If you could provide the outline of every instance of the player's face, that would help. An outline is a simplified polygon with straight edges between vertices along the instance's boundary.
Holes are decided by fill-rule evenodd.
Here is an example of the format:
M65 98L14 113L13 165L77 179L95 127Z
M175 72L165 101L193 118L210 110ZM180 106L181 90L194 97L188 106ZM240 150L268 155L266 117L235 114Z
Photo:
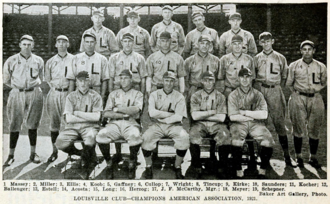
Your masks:
M241 53L242 51L242 46L243 46L242 42L232 42L231 45L232 43L233 52L236 53Z
M120 76L120 84L122 88L126 88L131 86L132 82L132 78L128 76Z
M205 78L202 80L203 88L204 86L204 90L209 91L213 90L215 82L215 79L213 78Z
M164 90L167 92L171 92L173 90L174 86L174 82L175 80L171 78L163 78L163 82Z
M240 25L242 21L241 19L233 19L229 20L229 22L230 26L231 24L231 29L236 30L240 28Z
M23 40L19 43L19 46L21 50L21 52L29 54L30 52L31 54L34 44L32 41L25 39Z
M247 75L245 75L240 77L239 76L240 85L243 87L248 87L250 86L252 81L252 77Z
M162 11L163 20L169 21L169 19L170 21L173 15L173 12L167 9L166 9Z
M85 93L88 91L89 87L90 80L88 79L82 78L78 78L76 81L76 83L77 87L80 92Z
M123 39L121 42L123 47L123 51L127 52L131 52L133 48L133 44L134 44L133 40L127 39Z
M268 51L272 50L272 46L274 43L274 39L268 39L266 40L262 40L260 41L260 45L262 46L264 51Z
M194 23L197 28L202 28L204 25L205 17L203 16L199 16L195 18L191 21Z
M94 15L91 17L91 21L92 20L94 25L98 26L102 25L102 22L106 19L103 17L98 15Z
M59 39L61 40L57 40L55 46L58 50L59 51L63 52L66 51L67 51L67 49L69 46L69 42L65 40Z
M308 45L304 45L301 49L301 52L303 59L312 59L315 52L315 50L312 46Z
M162 51L166 51L170 50L171 43L171 39L164 38L160 38L159 40L160 44L160 48Z
M209 51L211 44L209 41L203 40L204 41L200 41L198 42L199 50L199 51L203 53L207 53Z
M96 43L95 39L92 37L85 37L84 40L84 46L86 51L89 52L94 52L95 47Z
M140 17L129 17L131 18L127 18L127 22L128 22L130 26L134 27L138 26L138 24L140 21Z

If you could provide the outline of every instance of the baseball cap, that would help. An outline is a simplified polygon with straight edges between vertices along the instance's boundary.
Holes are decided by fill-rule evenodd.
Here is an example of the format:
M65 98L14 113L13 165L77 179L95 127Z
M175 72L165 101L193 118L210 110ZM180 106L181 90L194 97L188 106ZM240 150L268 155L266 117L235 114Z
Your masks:
M196 11L192 13L192 19L193 19L200 16L204 16L202 12L200 11Z
M120 76L127 76L132 77L132 72L128 69L124 69L124 71L123 69L119 75Z
M172 11L173 11L173 8L171 6L167 5L166 4L163 8L162 6L162 10L167 10L165 9Z
M127 39L134 41L134 36L133 35L129 33L125 33L122 37L122 40Z
M104 17L104 15L101 10L98 9L98 10L93 11L92 15L100 15L98 16Z
M78 73L76 77L78 79L85 78L83 79L88 79L89 77L89 73L86 71L82 71Z
M93 33L87 32L83 35L83 38L88 37L93 37L96 41L96 37Z
M233 43L234 42L243 42L243 38L239 35L234 35L232 38L231 42Z
M60 35L56 38L56 42L58 40L65 40L69 42L68 36L67 38L65 35Z
M306 40L302 42L300 46L300 49L303 48L304 45L309 45L313 47L314 48L315 47L313 42L309 40Z
M239 71L238 76L241 77L247 75L248 76L252 76L252 73L250 69L246 68L243 68Z
M259 40L265 40L272 39L272 34L269 32L264 32L259 35Z
M20 39L20 41L24 40L24 39L32 41L34 41L33 37L29 35L23 35Z
M241 14L236 12L237 13L234 13L230 14L229 19L229 20L236 19L240 19L241 21L242 17L241 19Z
M209 35L201 35L198 40L198 42L205 41L213 42L212 41L212 40Z
M207 72L203 72L201 78L204 79L204 78L215 79L214 73L210 71L205 71Z
M171 39L171 34L169 32L165 31L161 33L159 38L162 38Z
M129 18L133 18L131 17L135 18L138 18L139 16L139 15L135 10L131 10L127 12L127 17Z
M175 73L171 71L167 71L163 74L163 78L169 78L176 79L177 77L176 73Z

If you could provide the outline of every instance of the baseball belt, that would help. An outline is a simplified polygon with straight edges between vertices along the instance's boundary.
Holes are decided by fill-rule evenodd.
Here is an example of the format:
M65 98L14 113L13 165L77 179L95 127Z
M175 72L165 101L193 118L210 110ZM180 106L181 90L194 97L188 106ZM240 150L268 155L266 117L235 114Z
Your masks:
M310 93L298 92L299 94L307 97L314 97L315 95L315 93Z
M23 89L19 89L20 92L30 92L34 90L34 87L30 87L32 88Z
M68 88L55 88L56 91L63 92L67 92L68 90Z
M276 85L269 85L261 83L263 84L260 85L266 88L275 88Z

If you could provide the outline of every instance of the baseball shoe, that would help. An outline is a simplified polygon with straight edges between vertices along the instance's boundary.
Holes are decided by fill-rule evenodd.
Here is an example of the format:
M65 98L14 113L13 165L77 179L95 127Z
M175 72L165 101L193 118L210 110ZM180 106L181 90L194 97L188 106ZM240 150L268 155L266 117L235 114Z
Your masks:
M123 159L121 153L117 153L113 155L112 158L113 163L117 163L117 164L121 162Z
M5 167L9 166L15 161L14 156L15 155L9 155L7 159L3 165L3 167Z
M184 175L183 177L181 168L175 168L175 171L176 179L184 179Z
M200 167L195 167L196 177L196 179L202 179L202 168Z
M53 152L51 156L48 158L47 163L50 163L55 161L58 157L58 152Z
M146 167L145 174L145 178L148 179L152 179L153 178L153 174L152 167Z
M107 161L106 174L106 178L109 179L113 179L114 177L113 166L113 162L114 161L111 160Z
M39 156L35 153L34 153L30 155L30 161L37 164L41 162Z
M258 174L257 179L262 179L260 180L265 179L266 179L266 176L262 174Z
M321 165L319 164L317 159L310 159L308 163L313 167L316 169L320 169L321 167Z
M289 156L284 158L285 160L286 167L287 166L296 167L296 165L293 165L291 159L291 157Z
M129 176L128 174L129 179L134 179L136 175L135 176L136 170L136 165L134 161L130 162L129 163Z
M303 168L304 168L304 163L302 158L298 158L297 161L297 166Z

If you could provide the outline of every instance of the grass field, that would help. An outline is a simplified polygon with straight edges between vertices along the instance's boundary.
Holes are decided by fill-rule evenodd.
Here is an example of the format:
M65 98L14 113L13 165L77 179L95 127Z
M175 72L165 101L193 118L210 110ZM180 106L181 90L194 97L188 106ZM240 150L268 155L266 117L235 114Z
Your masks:
M63 152L60 152L58 160L51 164L44 163L38 164L33 164L28 161L29 155L29 143L27 135L27 129L23 126L15 155L15 161L13 165L3 170L3 179L36 179L40 180L47 179L63 179L65 175L64 168L67 157ZM268 175L269 179L326 179L327 175L327 119L321 127L321 134L318 155L319 161L322 166L322 170L317 170L306 163L304 168L298 168L286 167L283 160L282 151L273 127L269 127L274 137L275 142L274 151L271 161L272 168ZM49 128L49 120L46 114L43 114L38 132L37 152L43 161L46 161L51 153L51 144ZM171 165L173 162L173 157L162 157L154 170L154 178L159 179L174 179L174 174ZM6 113L6 104L8 95L8 91L4 91L3 104L3 160L5 160L9 151L9 124ZM186 179L192 179L194 175L194 171L190 166L190 153L188 151L183 164L183 171L186 175ZM127 162L120 164L115 172L115 178L120 179L127 179ZM95 175L92 171L91 177L95 179L105 179L105 174L104 170L105 166L104 162L95 168ZM138 166L136 179L144 179L144 171L145 167L144 158L140 152L138 161L142 164ZM216 179L216 176L212 173L212 169L208 165L209 161L204 158L205 166L205 175L202 179ZM303 144L303 156L305 163L308 161L309 153L308 139L304 137ZM293 159L295 159L292 135L288 135L290 152ZM175 153L173 146L164 146L159 150L160 154L168 152ZM149 124L148 118L145 112L142 116L143 132ZM68 177L71 179L80 179L79 174L72 174L76 177ZM128 149L125 144L122 152L127 153ZM289 95L287 90L283 90L288 100ZM326 89L322 93L326 102ZM286 120L287 125L290 129L291 125L289 120ZM208 152L203 152L203 156L207 156ZM185 122L184 126L188 131L188 127ZM97 150L98 154L102 154Z

